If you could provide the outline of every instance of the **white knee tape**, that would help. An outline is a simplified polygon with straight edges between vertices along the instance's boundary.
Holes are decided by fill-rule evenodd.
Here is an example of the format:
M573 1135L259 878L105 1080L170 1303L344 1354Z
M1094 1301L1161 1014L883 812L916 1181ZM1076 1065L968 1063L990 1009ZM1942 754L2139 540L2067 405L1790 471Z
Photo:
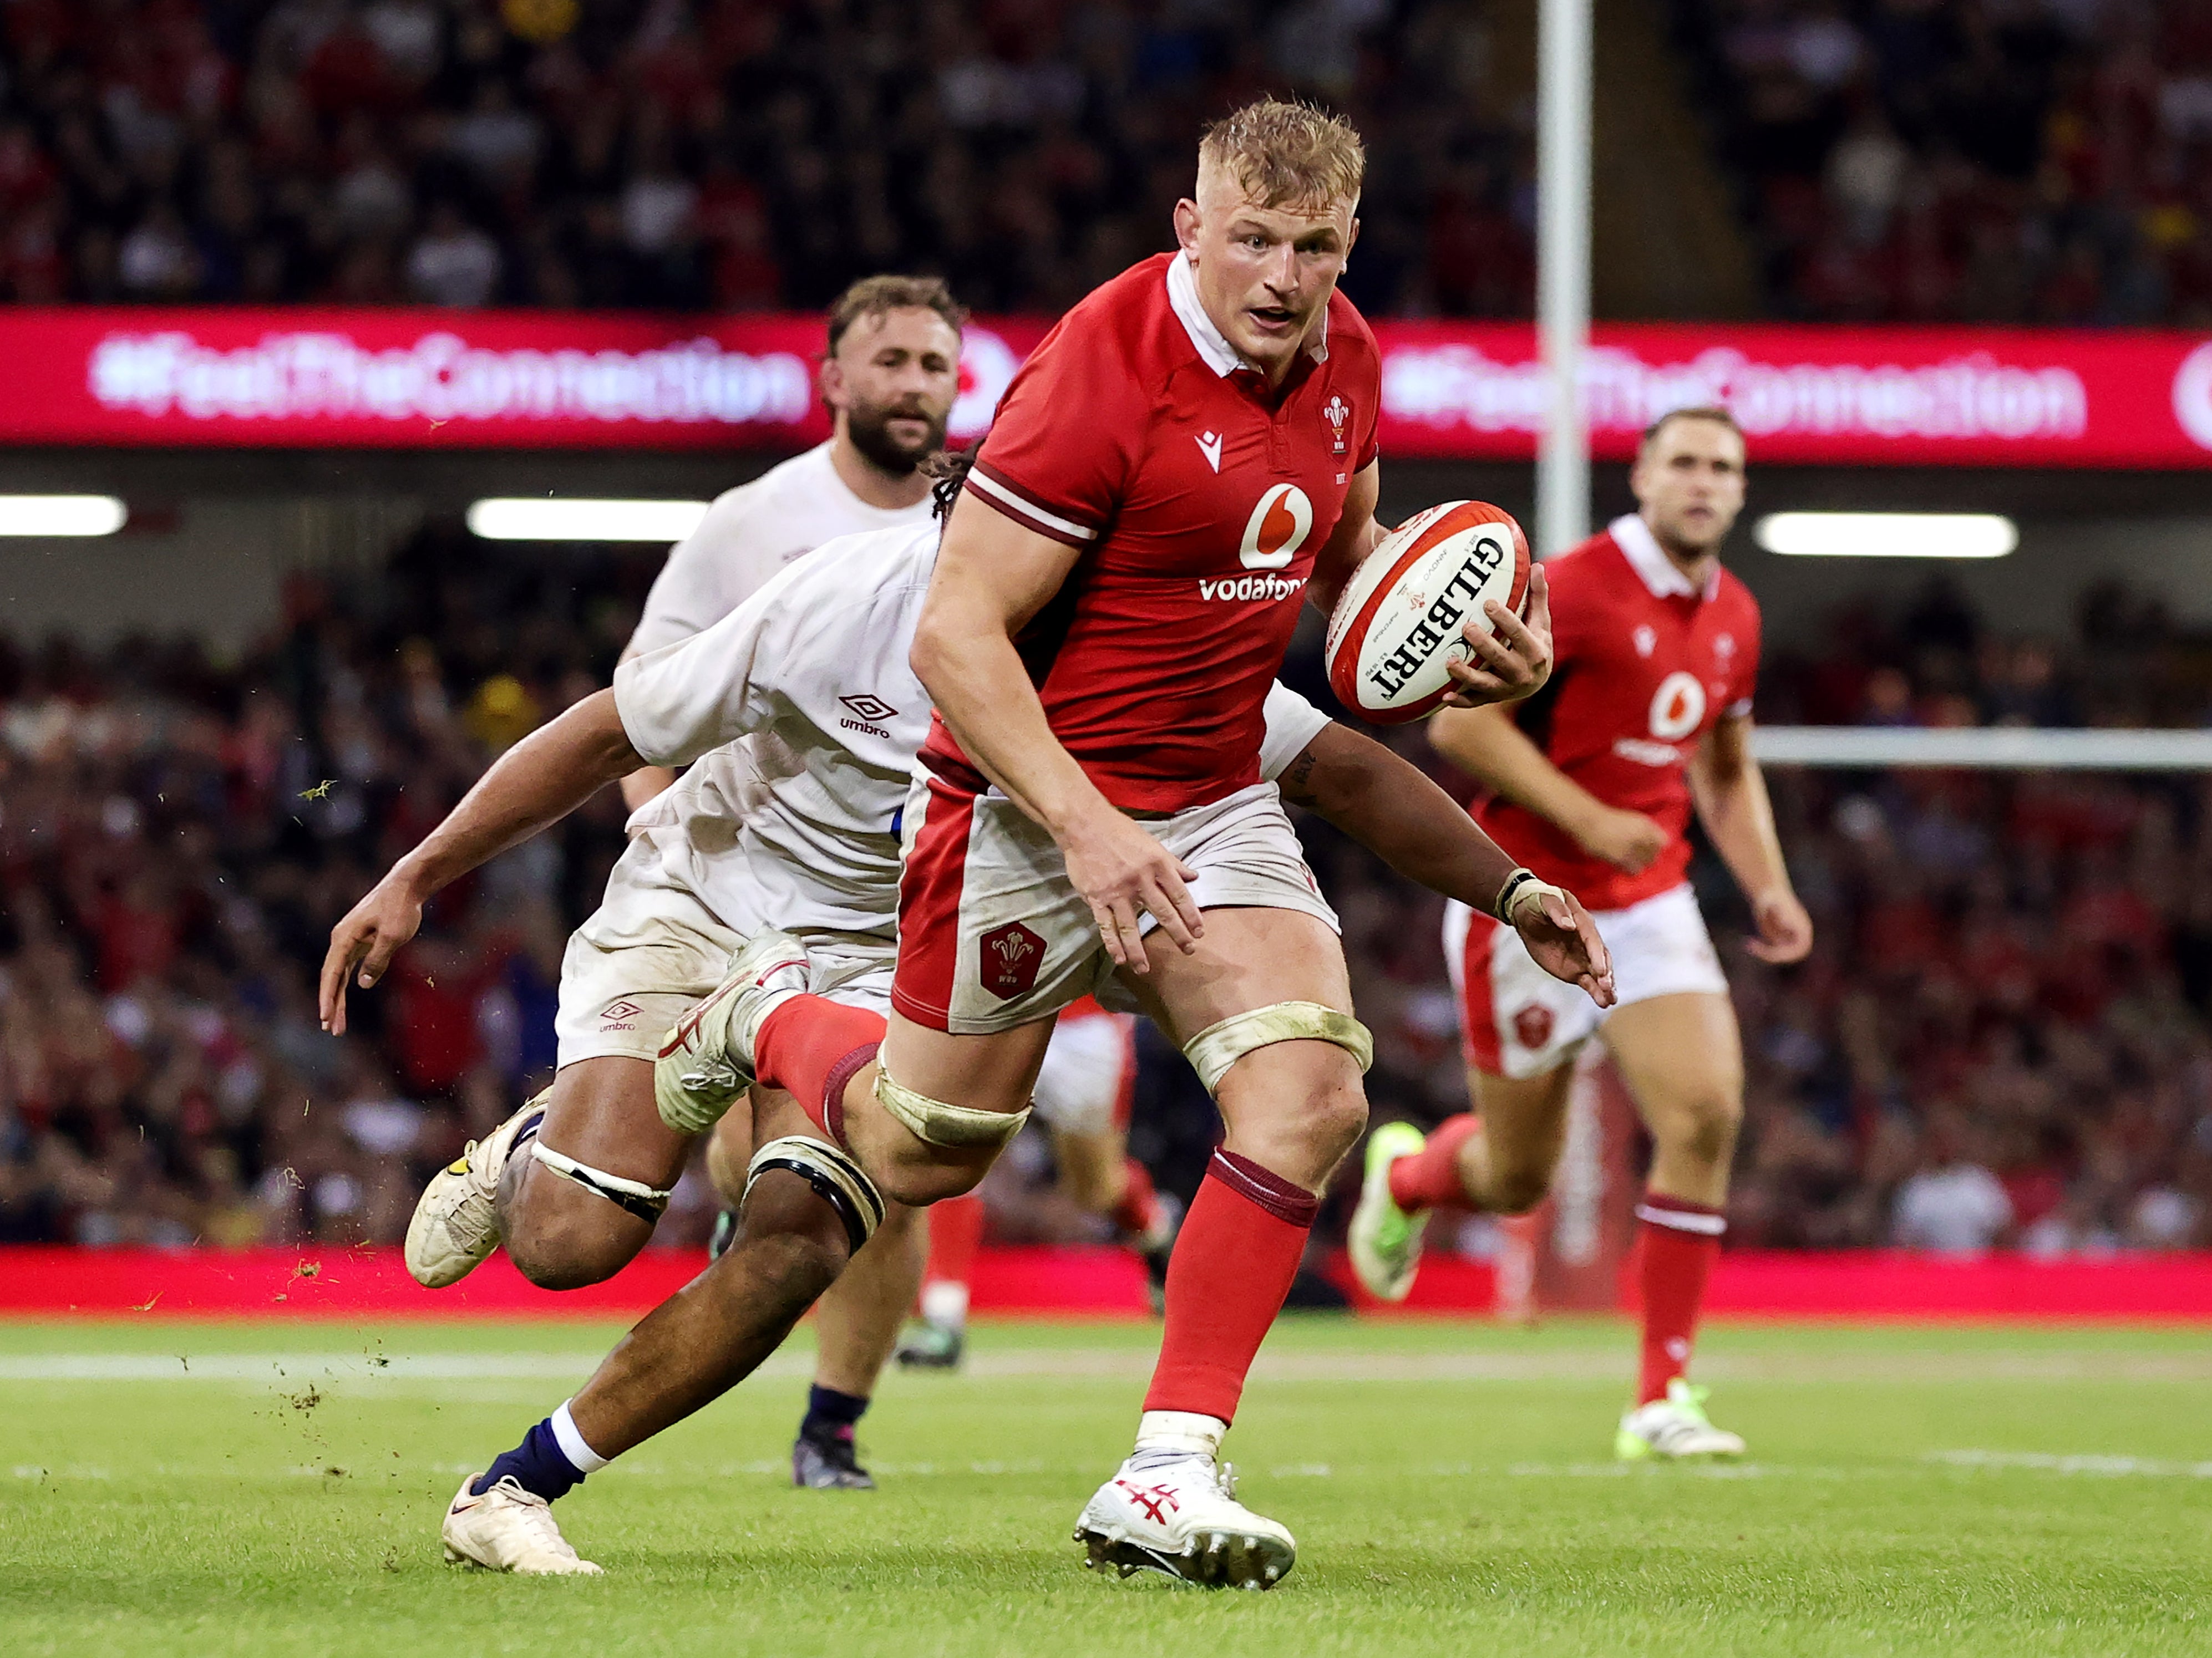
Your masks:
M529 1147L532 1157L552 1173L600 1197L651 1224L655 1223L666 1208L673 1191L656 1189L646 1184L600 1171L546 1146L541 1139L532 1139Z
M885 1109L919 1139L930 1145L950 1148L1002 1147L1015 1137L1030 1116L1030 1106L1014 1113L992 1112L939 1102L896 1083L878 1057L874 1096Z
M851 1249L856 1253L873 1235L884 1218L885 1202L858 1162L844 1151L827 1142L807 1136L787 1136L763 1145L749 1162L740 1206L760 1175L769 1169L783 1169L800 1175L836 1210L845 1224Z
M1221 1078L1239 1058L1259 1048L1293 1040L1321 1040L1340 1047L1354 1056L1363 1073L1372 1065L1372 1035L1358 1019L1321 1004L1305 1001L1285 1001L1235 1015L1200 1030L1182 1049L1210 1094L1215 1091Z

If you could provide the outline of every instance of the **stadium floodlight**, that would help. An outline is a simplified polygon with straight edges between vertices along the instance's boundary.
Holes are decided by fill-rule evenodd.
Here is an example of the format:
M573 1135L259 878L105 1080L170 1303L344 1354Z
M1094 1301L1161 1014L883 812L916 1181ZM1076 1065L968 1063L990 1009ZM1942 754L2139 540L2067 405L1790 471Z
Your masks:
M113 496L82 495L0 495L0 537L93 537L113 534L122 528L129 517L126 503Z
M1791 512L1769 514L1758 520L1753 534L1759 545L1771 552L1787 556L1987 559L2008 556L2020 544L2017 527L2011 519L1994 514Z
M562 542L676 542L689 535L704 516L708 502L691 500L544 498L484 498L472 502L466 513L467 526L472 534L485 539Z

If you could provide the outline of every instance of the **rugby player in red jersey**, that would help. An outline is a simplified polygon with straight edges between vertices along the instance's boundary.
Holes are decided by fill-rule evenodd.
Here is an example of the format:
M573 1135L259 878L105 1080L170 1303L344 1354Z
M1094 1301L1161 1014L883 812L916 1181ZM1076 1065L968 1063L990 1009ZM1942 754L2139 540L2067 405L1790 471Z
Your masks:
M1166 1276L1164 1345L1131 1456L1084 1508L1076 1528L1094 1566L1152 1570L1213 1586L1269 1586L1295 1559L1291 1533L1236 1501L1217 1458L1249 1364L1295 1274L1322 1187L1364 1128L1370 1035L1353 1017L1343 951L1274 789L1258 777L1262 700L1305 601L1327 610L1376 542L1378 350L1336 280L1353 243L1364 155L1347 123L1298 106L1263 100L1216 123L1201 141L1195 193L1176 207L1178 251L1140 263L1077 305L1012 382L948 527L912 654L939 715L904 812L899 952L890 1022L806 993L805 950L782 934L754 938L720 990L672 1033L657 1078L665 1121L703 1128L754 1078L788 1090L894 1200L926 1204L969 1189L1023 1121L1055 1013L1085 994L1121 992L1175 1035L1218 1102L1227 1134L1187 1216ZM1538 579L1526 624L1492 604L1455 678L1469 706L1528 695L1549 671L1548 623ZM1553 888L1527 900L1570 914Z
M1462 1000L1474 1114L1454 1117L1425 1139L1408 1125L1388 1124L1372 1137L1351 1242L1359 1276L1376 1295L1402 1299L1416 1270L1423 1211L1444 1202L1518 1215L1543 1199L1560 1156L1576 1053L1600 1034L1652 1138L1654 1155L1638 1218L1644 1334L1639 1389L1615 1436L1623 1460L1741 1455L1741 1438L1712 1425L1685 1376L1709 1270L1717 1253L1742 1095L1740 1035L1723 976L1686 878L1692 809L1748 899L1759 935L1748 946L1763 961L1792 963L1811 949L1812 923L1792 889L1749 733L1761 634L1757 603L1718 555L1745 499L1745 441L1725 410L1690 408L1665 416L1645 434L1631 479L1641 510L1547 565L1553 596L1555 670L1542 693L1514 710L1447 710L1431 727L1437 749L1492 792L1480 822L1510 853L1589 903L1615 964L1617 1006L1553 995L1513 933L1458 905L1447 914L1446 951Z

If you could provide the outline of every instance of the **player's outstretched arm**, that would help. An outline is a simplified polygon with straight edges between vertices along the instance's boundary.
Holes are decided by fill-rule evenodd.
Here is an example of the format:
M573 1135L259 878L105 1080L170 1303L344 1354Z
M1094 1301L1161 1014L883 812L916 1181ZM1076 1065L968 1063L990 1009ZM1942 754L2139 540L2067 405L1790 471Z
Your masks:
M1333 723L1323 729L1277 780L1285 798L1306 806L1374 852L1399 873L1431 890L1492 914L1504 883L1518 867L1451 798L1415 767L1379 742ZM1515 923L1536 961L1554 976L1583 988L1601 1007L1613 1005L1613 988L1609 956L1589 916L1571 893L1516 907Z
M574 705L502 754L431 835L400 860L334 927L319 980L319 1011L323 1029L336 1035L345 1030L348 980L367 988L379 981L394 954L419 929L422 904L444 885L568 815L602 787L633 771L641 763L617 711L614 692L604 689Z
M1723 717L1689 762L1687 774L1698 815L1715 846L1750 902L1759 936L1747 944L1753 956L1778 965L1800 961L1809 952L1813 941L1812 922L1794 890L1779 843L1763 772L1750 750L1752 720L1746 714Z
M1630 873L1641 872L1665 849L1668 837L1664 827L1644 814L1608 807L1559 770L1502 711L1496 708L1448 709L1438 712L1428 726L1436 751L1492 793L1538 814L1568 834L1589 853Z
M1132 820L1112 806L1052 732L1039 696L1013 643L1016 636L1058 592L1078 559L1076 550L1028 528L970 495L963 495L952 509L912 647L910 663L963 752L1024 812L1049 831L1063 852L1070 880L1090 904L1111 958L1140 974L1149 970L1137 919L1148 911L1173 943L1188 951L1204 925L1186 884L1194 875Z

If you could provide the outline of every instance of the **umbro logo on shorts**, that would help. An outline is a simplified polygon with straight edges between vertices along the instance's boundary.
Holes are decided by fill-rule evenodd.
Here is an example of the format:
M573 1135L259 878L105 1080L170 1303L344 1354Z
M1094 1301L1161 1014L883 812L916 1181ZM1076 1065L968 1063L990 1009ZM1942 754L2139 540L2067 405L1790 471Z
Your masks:
M642 1011L636 1003L623 998L608 1005L602 1011L602 1029L611 1030L629 1030L635 1029L634 1022Z

